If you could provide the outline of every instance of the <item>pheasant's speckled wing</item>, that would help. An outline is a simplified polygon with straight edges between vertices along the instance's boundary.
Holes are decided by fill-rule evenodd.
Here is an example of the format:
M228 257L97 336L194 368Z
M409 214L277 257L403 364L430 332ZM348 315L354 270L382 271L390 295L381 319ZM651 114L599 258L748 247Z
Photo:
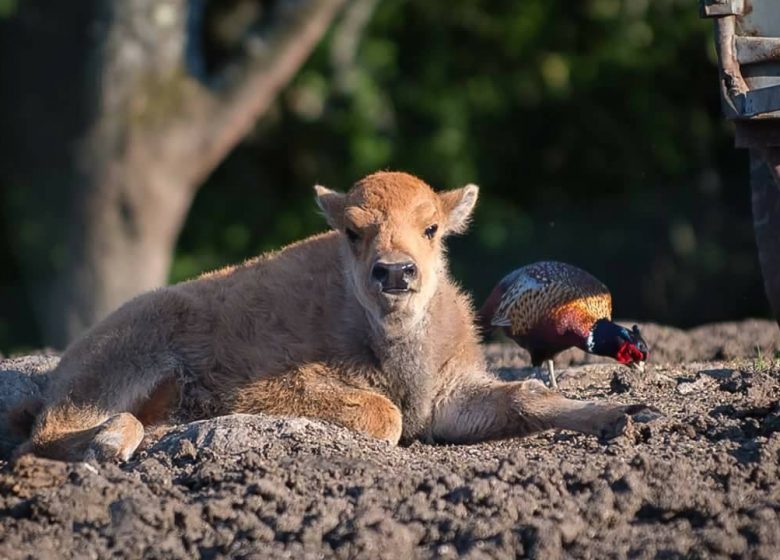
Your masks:
M610 293L606 286L590 274L574 266L558 262L546 261L528 265L509 274L500 282L504 292L491 322L493 326L508 327L512 336L522 336L530 332L542 319L558 315L565 311L572 311L592 321L601 318L611 319L612 306Z

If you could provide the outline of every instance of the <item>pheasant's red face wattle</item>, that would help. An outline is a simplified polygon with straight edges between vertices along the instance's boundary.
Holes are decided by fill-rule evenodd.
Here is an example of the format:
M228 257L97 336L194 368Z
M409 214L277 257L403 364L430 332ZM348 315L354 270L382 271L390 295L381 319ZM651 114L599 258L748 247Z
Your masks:
M647 355L638 349L636 345L630 342L625 342L619 349L615 358L620 364L628 364L646 361Z

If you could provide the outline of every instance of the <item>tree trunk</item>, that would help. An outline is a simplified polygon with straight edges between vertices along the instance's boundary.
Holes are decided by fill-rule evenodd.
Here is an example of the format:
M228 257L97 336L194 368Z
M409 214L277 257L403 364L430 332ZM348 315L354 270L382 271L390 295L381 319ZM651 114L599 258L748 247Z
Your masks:
M250 37L246 54L228 65L210 88L191 74L197 63L203 0L90 0L76 3L24 0L6 38L3 85L10 101L5 104L8 136L12 141L4 166L19 257L28 272L38 316L46 343L60 348L132 296L165 284L176 240L198 186L261 116L281 89L289 81L327 29L344 0L278 0L272 2L262 36Z

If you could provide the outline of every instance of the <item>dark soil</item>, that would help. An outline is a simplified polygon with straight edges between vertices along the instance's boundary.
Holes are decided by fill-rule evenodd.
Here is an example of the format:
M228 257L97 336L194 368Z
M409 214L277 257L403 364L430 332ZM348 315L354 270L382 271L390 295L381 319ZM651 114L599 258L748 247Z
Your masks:
M666 415L650 424L632 424L625 435L607 443L575 433L551 432L524 439L468 446L426 446L395 448L317 421L235 415L177 427L127 465L66 464L27 457L0 470L0 558L404 558L476 558L530 556L540 558L780 558L780 362L775 359L780 337L775 323L754 321L735 324L714 325L687 332L647 325L642 330L653 348L653 363L643 375L610 363L560 369L561 390L571 396L651 403ZM21 374L52 363L33 357L1 363L0 384L0 390L17 398L38 391L46 376ZM502 378L528 376L523 355L510 346L490 345L489 357Z

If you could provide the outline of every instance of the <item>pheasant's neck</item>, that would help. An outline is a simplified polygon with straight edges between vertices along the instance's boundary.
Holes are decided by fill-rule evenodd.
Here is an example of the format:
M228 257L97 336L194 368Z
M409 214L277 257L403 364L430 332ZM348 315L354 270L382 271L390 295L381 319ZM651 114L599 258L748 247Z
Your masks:
M614 357L617 351L616 342L618 338L619 327L611 321L606 319L598 319L592 326L589 331L581 349L591 354L602 356Z

